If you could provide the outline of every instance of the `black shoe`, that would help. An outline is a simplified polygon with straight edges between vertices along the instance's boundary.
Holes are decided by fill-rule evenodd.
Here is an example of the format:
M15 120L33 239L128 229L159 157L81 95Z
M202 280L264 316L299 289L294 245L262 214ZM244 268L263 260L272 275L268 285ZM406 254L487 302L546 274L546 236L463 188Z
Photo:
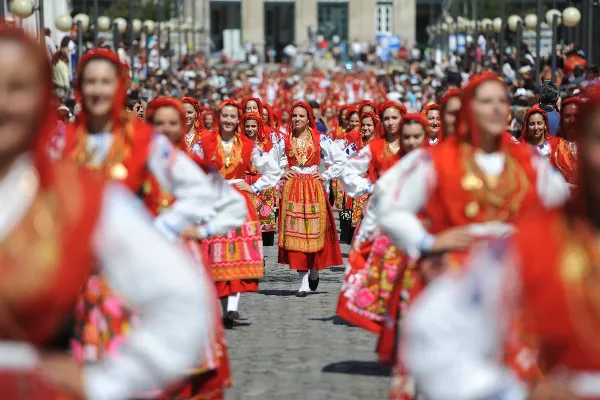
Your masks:
M228 311L226 319L236 320L240 319L240 315L239 312L235 311Z
M320 278L315 279L317 280L311 280L309 277L309 287L311 291L316 291L316 290L318 287Z
M223 319L223 325L225 329L233 329L234 325L234 320L230 319L226 317L224 318Z
M296 297L307 297L308 293L309 292L304 291L300 291L296 293Z

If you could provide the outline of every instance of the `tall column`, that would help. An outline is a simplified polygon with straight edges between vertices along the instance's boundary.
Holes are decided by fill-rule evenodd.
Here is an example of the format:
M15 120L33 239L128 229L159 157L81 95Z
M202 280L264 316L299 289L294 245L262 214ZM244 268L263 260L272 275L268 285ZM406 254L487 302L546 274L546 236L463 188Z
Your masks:
M204 51L208 55L211 51L211 38L210 9L211 9L210 5L211 1L209 0L196 0L196 8L198 17L198 24L202 31L199 42L200 44L200 50Z
M393 23L394 27L394 34L400 36L402 45L410 48L416 44L416 0L394 0L394 19Z
M258 51L259 57L262 61L264 57L265 35L264 24L264 7L263 0L242 0L241 5L241 15L242 19L241 28L242 46L246 43L250 43L255 46Z
M298 1L295 2L295 38L297 47L302 47L307 45L309 40L308 31L309 26L314 26L315 30L316 30L318 23L318 4L317 0L304 0Z
M349 0L349 41L351 42L357 39L360 41L365 41L372 44L375 40L375 33L376 29L375 22L375 16L377 0Z

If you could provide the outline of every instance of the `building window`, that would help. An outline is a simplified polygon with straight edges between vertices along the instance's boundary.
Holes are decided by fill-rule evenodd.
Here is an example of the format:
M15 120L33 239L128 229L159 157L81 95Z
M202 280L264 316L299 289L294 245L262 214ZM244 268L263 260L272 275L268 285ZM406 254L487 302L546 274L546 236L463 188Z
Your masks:
M378 4L376 7L375 21L376 29L377 34L393 34L393 4Z

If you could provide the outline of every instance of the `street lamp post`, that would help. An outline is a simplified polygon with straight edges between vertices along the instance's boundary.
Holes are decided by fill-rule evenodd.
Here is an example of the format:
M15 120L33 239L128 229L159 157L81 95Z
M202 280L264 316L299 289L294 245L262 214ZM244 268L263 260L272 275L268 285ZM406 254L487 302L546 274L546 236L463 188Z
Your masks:
M520 71L521 53L520 49L521 45L522 33L523 22L520 16L516 15L512 15L508 18L507 23L508 27L512 32L516 32L516 38L515 43L516 53L515 57L516 67L515 79L518 80L520 77L519 69Z
M44 8L44 0L38 0L36 7L34 0L13 0L11 7L11 13L17 17L21 19L29 18L36 11L38 11L38 28L39 26L38 38L45 48Z
M525 18L525 27L529 30L536 30L536 39L535 43L536 45L535 68L535 82L537 88L539 85L539 78L541 70L540 56L541 44L541 19L535 14L528 14ZM541 4L541 0L538 0L538 11L540 11Z
M536 56L535 60L536 76L536 85L541 85L539 80L541 72L541 54L540 56L541 50L541 35L542 13L542 0L537 0L537 13L536 17L537 21L536 28Z
M149 69L150 47L150 36L154 33L156 26L155 22L151 20L146 20L143 24L143 30L145 43L146 59L146 68Z
M552 81L555 82L556 78L557 56L556 52L558 28L561 24L561 18L562 16L559 10L554 9L550 9L546 14L546 20L547 24L551 27L552 31L551 57L551 65Z
M93 6L94 8L94 29L93 33L94 37L93 36L94 47L98 47L99 41L98 32L99 34L99 17L98 0L94 0Z
M81 59L83 52L83 34L88 30L89 26L89 16L85 14L78 14L72 19L70 15L66 14L67 15L61 15L56 17L55 21L55 25L59 31L64 32L69 32L72 27L76 25L77 31L77 41L78 45L77 56L78 56L77 61Z
M113 48L115 52L118 52L119 47L121 40L121 36L126 32L127 28L127 21L123 18L119 17L114 19L112 24L113 34Z

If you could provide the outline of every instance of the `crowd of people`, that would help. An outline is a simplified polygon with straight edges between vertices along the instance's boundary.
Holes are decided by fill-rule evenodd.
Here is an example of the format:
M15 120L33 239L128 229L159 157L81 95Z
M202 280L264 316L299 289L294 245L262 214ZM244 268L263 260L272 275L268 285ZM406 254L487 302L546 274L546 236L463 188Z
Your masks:
M600 353L595 342L599 323L596 201L600 195L594 171L600 169L600 82L582 80L571 96L546 79L530 100L495 72L485 71L465 76L448 67L442 73L417 62L386 71L314 71L304 74L282 67L273 73L254 69L243 73L200 67L193 58L186 59L175 73L155 70L141 83L117 53L104 47L88 50L77 63L71 96L56 83L67 60L59 48L49 61L47 50L16 27L0 27L0 197L5 199L0 221L0 269L0 389L5 399L31 398L154 399L221 399L232 384L224 329L236 329L243 294L257 292L265 272L263 246L278 246L278 261L298 274L298 302L318 288L321 270L344 264L339 243L352 244L335 313L350 323L379 335L377 353L381 363L395 366L390 399L474 400L479 399L600 399Z

